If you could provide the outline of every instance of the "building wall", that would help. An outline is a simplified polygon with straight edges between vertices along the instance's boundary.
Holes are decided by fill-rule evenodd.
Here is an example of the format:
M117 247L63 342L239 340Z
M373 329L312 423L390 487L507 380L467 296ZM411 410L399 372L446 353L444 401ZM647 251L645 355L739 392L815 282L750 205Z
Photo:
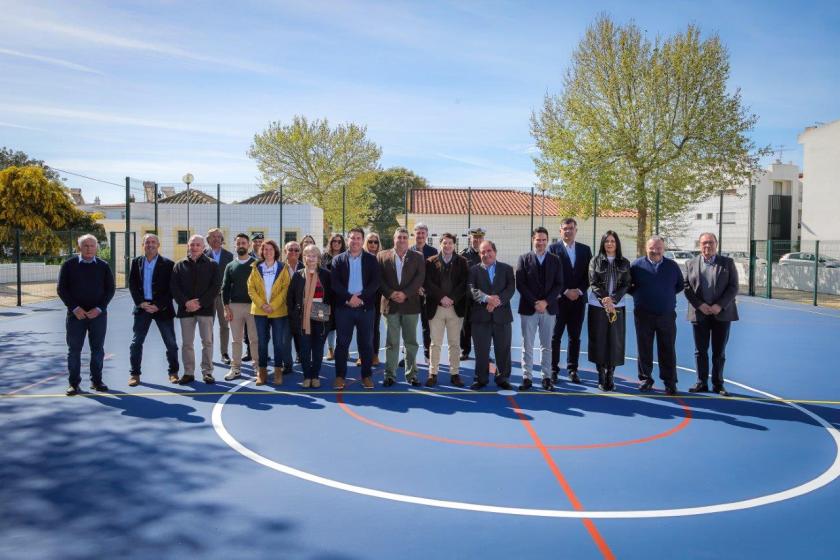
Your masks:
M807 129L799 136L799 141L803 146L804 186L802 213L802 238L812 240L840 240L840 221L837 216L840 209L840 120L820 126Z

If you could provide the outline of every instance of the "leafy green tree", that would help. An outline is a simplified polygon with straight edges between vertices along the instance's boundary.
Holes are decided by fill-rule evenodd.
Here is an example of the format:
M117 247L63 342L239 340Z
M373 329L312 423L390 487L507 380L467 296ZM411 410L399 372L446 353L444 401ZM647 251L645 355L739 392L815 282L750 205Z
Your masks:
M31 165L35 165L42 168L47 179L55 181L61 181L59 174L54 170L48 166L41 160L31 158L25 153L21 151L15 151L8 148L4 147L0 149L0 170L5 169L12 166L23 167Z
M392 235L395 228L403 223L406 193L413 189L428 188L429 184L426 179L405 168L399 167L393 167L388 169L371 172L361 175L354 181L354 185L359 185L370 195L371 201L368 223L371 229L379 233L384 247L389 249L392 244Z
M366 137L367 128L351 123L331 127L326 119L317 119L311 122L302 116L295 116L291 124L273 122L263 131L255 135L248 153L256 162L267 188L277 188L281 183L291 199L313 204L324 209L328 228L334 230L341 227L341 189L350 185L353 180L361 174L377 169L382 149ZM364 206L365 200L347 196L348 208L352 208L352 215L367 218L368 208ZM338 220L334 211L337 196L339 209Z
M634 23L619 26L606 16L599 17L588 29L573 55L560 95L546 95L541 112L532 114L531 130L540 154L534 158L537 174L564 202L565 207L591 214L594 187L598 188L599 206L609 208L634 208L638 212L637 251L641 254L653 220L656 188L660 189L662 223L685 210L687 206L705 199L723 189L743 183L758 167L758 160L768 149L757 150L748 135L758 119L742 105L740 90L727 91L730 70L727 51L716 34L703 39L698 28L690 24L684 33L651 42Z

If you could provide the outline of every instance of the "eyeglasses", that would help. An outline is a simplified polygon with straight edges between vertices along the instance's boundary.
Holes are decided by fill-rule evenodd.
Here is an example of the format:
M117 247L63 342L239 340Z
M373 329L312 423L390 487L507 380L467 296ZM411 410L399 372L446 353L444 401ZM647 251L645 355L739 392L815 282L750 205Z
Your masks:
M295 248L294 248L287 249L287 252L294 253L299 253L300 251L300 249Z
M369 240L367 243L370 245L379 245L380 243L379 241L373 240Z

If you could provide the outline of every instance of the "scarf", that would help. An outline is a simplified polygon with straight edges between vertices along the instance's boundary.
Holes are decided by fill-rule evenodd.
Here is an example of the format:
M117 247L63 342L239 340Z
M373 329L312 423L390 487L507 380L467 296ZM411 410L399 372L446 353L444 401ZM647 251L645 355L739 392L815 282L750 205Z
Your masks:
M302 329L305 334L311 334L311 313L313 300L316 287L318 280L318 274L317 270L310 273L308 270L304 270L305 281L304 294L304 305L302 323Z

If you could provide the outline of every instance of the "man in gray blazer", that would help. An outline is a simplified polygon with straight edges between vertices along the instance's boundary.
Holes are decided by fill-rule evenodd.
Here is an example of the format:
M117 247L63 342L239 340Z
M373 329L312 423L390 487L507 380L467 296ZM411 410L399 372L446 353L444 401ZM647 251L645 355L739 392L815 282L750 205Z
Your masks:
M416 331L421 307L420 289L423 285L425 277L425 259L421 253L408 249L409 233L407 229L399 227L394 232L394 249L378 252L377 257L381 271L381 313L386 319L386 357L384 387L390 387L396 383L396 372L399 356L401 333L405 348L405 376L407 382L416 387L421 385L417 377L416 354L419 348Z
M509 265L496 260L496 246L492 241L484 240L479 247L481 263L472 267L469 274L468 290L473 302L471 311L472 333L475 350L475 381L470 388L478 391L489 383L489 360L491 340L494 348L497 368L495 383L501 389L512 389L509 379L511 372L511 342L512 334L511 325L513 321L510 301L515 291L515 280L513 268Z
M216 263L220 272L220 279L226 267L233 259L233 254L221 246L224 244L224 234L219 228L213 228L207 231L206 240L208 247L204 252L205 255ZM230 331L229 324L225 316L223 299L220 287L220 291L216 299L214 314L219 324L219 332L220 350L222 362L226 365L230 365L231 361L228 351L229 345Z
M738 275L733 259L717 254L718 240L714 233L702 233L699 239L701 254L688 262L685 283L685 295L689 303L688 310L688 320L692 323L695 346L695 352L698 381L690 392L708 392L709 363L708 352L710 340L712 349L712 391L723 396L729 396L724 387L723 371L725 360L725 350L729 335L731 322L738 320L738 313L735 299L739 289Z

